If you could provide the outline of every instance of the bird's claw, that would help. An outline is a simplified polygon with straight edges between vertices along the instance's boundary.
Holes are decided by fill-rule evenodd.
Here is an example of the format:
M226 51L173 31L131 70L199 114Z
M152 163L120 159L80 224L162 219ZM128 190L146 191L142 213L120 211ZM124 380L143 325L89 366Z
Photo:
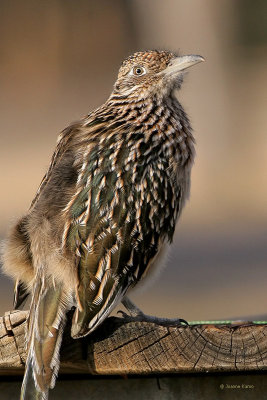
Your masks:
M118 311L126 321L147 322L154 323L159 325L168 326L181 326L182 324L189 325L187 321L181 318L172 319L166 318L162 318L145 314L133 303L132 302L129 298L125 297L122 302L122 303L128 311L130 313L128 314L123 311Z
M141 311L135 314L128 314L125 312L121 310L119 310L116 314L120 314L122 318L128 322L147 322L154 323L159 325L168 326L178 326L184 324L188 326L189 325L187 321L181 318L174 319L162 318L154 316L147 315L142 312Z
M188 326L189 326L189 323L185 320L181 318L180 319L176 319L182 324L183 323Z
M117 314L121 314L121 317L124 318L129 317L129 315L125 312L121 310L117 311Z

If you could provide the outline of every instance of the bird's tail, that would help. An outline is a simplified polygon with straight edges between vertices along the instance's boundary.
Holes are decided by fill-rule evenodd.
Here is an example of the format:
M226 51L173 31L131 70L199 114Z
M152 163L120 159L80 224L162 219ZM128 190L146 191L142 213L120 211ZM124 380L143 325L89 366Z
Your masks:
M41 277L36 277L28 323L26 338L27 350L28 352L20 400L47 400L49 388L53 388L55 384L60 362L59 357L59 352L62 340L63 332L66 320L66 313L70 306L70 302L62 287L56 286L51 283L50 285Z

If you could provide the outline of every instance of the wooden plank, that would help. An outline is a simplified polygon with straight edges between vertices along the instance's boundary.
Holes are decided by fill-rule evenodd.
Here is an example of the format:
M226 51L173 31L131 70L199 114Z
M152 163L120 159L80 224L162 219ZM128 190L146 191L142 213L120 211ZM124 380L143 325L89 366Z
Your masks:
M69 325L63 340L61 355L61 372L70 373L87 373L107 375L187 373L218 372L264 371L267 367L267 324L252 324L254 323L218 325L211 324L186 326L162 326L151 323L141 322L125 322L122 318L109 317L99 329L84 339L74 340L69 336ZM6 313L4 317L0 318L0 375L22 373L26 356L24 348L24 333L27 311L14 311Z

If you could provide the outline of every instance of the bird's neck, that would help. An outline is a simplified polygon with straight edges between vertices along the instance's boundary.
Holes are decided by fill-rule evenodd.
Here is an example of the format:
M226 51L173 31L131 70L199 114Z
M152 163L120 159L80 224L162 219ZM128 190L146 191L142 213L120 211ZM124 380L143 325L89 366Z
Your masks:
M109 131L116 130L116 136L112 135L113 139L119 142L124 141L130 143L130 147L139 147L142 141L142 148L146 154L153 153L153 157L160 153L164 155L168 159L172 158L179 164L184 164L189 162L193 159L194 151L194 140L191 131L191 127L185 112L175 96L170 96L159 100L156 96L143 99L136 98L134 99L127 99L116 96L111 96L104 105L89 116L89 120L94 122L99 121L100 126L104 127ZM97 129L98 132L102 131Z
M176 120L176 130L179 131L181 130L190 132L191 128L185 112L175 96L171 94L170 96L163 98L159 98L157 95L145 98L133 97L129 99L119 96L113 95L108 99L106 103L94 112L92 116L101 118L101 120L123 122L123 123L138 126L145 124L148 127L157 124L157 128L167 125L165 124L171 120L173 124Z

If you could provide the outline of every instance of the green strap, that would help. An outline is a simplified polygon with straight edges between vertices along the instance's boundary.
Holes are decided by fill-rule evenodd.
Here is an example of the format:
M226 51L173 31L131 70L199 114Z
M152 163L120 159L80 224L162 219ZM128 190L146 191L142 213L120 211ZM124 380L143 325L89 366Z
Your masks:
M246 322L251 322L254 324L262 325L263 324L267 324L267 321L256 321L230 320L211 320L207 321L188 321L189 325L207 325L205 324L219 325L232 324Z

